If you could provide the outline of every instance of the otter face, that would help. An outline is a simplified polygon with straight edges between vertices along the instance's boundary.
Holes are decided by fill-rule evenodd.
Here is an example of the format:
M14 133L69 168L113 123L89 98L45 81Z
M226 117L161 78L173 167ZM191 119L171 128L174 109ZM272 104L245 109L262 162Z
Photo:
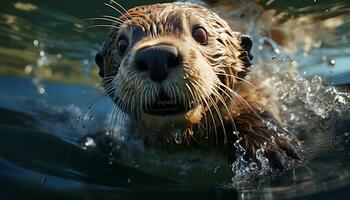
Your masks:
M251 40L247 37L232 31L225 21L209 10L198 5L187 3L171 3L150 5L133 8L119 18L115 18L115 23L108 38L105 42L101 52L96 55L96 61L100 68L100 76L104 78L105 89L118 106L133 119L145 127L154 131L163 131L170 128L186 128L200 122L204 115L212 115L212 111L218 113L223 105L230 101L234 83L243 77L250 65L251 56L249 52L251 47Z

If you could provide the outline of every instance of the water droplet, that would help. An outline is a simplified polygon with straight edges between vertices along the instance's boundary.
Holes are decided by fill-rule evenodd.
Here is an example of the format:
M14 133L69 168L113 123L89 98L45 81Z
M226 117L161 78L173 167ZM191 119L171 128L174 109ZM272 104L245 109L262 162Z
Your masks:
M41 50L39 54L41 57L45 56L45 51L42 50L42 52Z
M274 60L278 57L275 55L274 55L272 56L272 60Z
M89 120L91 120L95 117L93 115L90 115Z
M26 65L24 70L26 74L28 74L32 73L33 69L32 65Z
M84 66L85 65L89 64L89 60L85 59L83 61Z
M266 122L267 129L271 131L271 130L276 132L277 130L277 126L271 122L269 121Z
M337 62L333 59L330 59L328 63L328 67L329 66L333 67L336 63Z
M276 48L275 50L274 48L274 52L277 54L280 54L281 53L280 49Z
M33 43L34 47L38 47L39 43L39 41L37 40L33 40Z
M216 174L218 170L220 167L218 164L214 169L213 173Z
M38 90L39 94L44 94L46 92L45 88L41 87L39 87Z
M239 132L237 131L233 131L233 134L237 136L239 135Z
M325 8L325 12L328 12L330 10L326 9Z
M93 138L89 137L88 136L85 140L84 146L85 145L87 147L96 147L96 144Z

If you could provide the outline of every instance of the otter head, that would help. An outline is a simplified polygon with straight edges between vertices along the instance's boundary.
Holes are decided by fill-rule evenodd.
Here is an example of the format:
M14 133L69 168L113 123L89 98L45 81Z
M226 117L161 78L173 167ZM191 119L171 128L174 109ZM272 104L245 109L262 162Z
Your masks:
M115 20L113 27L102 49L96 56L96 62L100 68L100 75L104 80L105 89L120 109L126 113L138 124L153 131L163 131L167 129L189 128L194 125L199 124L203 118L215 118L212 113L225 112L221 105L225 104L232 99L231 96L235 83L243 78L250 64L251 57L250 52L252 43L249 37L232 31L225 21L209 10L198 5L187 3L170 3L141 6L131 9Z

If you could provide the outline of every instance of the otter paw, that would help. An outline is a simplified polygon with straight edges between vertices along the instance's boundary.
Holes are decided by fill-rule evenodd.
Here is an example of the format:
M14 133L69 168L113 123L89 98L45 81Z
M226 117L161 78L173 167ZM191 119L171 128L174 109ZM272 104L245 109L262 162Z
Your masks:
M295 165L296 161L303 159L303 151L300 143L297 138L291 135L287 132L279 133L280 134L273 135L269 138L260 138L260 140L256 138L245 137L245 145L247 151L247 155L255 160L258 159L256 153L256 149L263 149L264 153L264 156L268 159L270 167L274 169L282 170L290 168Z
M266 156L268 159L272 168L279 169L284 170L282 169L287 169L294 165L296 160L302 160L302 150L300 146L301 145L296 144L292 145L289 141L284 141L283 143L269 147L270 146L267 146L265 152Z

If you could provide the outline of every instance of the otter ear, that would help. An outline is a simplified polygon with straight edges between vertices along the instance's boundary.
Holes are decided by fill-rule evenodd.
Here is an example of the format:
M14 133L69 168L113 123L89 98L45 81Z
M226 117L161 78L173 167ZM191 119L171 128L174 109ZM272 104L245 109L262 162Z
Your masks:
M250 37L246 35L241 35L240 37L241 43L240 43L242 50L241 54L239 56L240 60L242 60L244 64L245 67L247 68L252 65L251 61L253 58L253 57L250 51L251 51L253 43Z
M251 59L252 61L253 57L250 52L252 48L253 43L252 42L252 41L250 37L246 35L242 35L241 38L241 45L244 50L247 51L250 61Z
M95 63L98 65L99 69L99 76L103 78L104 76L104 65L103 58L101 52L98 52L95 56Z

